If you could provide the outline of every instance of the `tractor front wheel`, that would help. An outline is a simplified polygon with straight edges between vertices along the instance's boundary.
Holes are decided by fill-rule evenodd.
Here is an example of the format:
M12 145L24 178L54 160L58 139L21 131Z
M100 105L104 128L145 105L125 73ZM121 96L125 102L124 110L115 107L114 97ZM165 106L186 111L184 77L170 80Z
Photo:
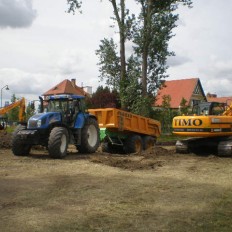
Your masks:
M48 151L51 158L59 159L63 158L67 155L67 151L69 138L68 132L66 128L62 127L55 127L51 130L48 143Z
M12 135L12 139L11 143L12 147L12 151L15 156L28 156L30 152L32 146L28 144L27 143L26 139L22 139L18 134L19 131L26 129L26 126L22 125L18 125L14 131Z

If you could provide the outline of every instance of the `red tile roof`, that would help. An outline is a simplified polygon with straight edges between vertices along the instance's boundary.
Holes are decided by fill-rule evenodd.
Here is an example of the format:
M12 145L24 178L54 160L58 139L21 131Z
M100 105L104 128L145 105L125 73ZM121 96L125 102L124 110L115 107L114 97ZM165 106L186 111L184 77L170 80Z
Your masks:
M179 108L182 98L186 99L188 102L188 104L190 100L196 87L199 82L199 78L192 78L190 79L185 79L177 80L165 81L164 83L164 87L158 91L157 98L155 104L155 106L161 106L162 104L163 98L161 98L165 95L170 95L171 97L171 103L170 101L171 108Z
M67 79L58 84L54 87L47 91L48 92L43 93L43 96L53 95L66 94L74 94L84 96L88 95L87 94L83 89L84 88L79 87L75 84L75 80L74 79L71 81Z
M210 102L216 102L223 103L227 103L227 105L230 105L232 102L232 96L226 97L208 97L207 95L207 101Z

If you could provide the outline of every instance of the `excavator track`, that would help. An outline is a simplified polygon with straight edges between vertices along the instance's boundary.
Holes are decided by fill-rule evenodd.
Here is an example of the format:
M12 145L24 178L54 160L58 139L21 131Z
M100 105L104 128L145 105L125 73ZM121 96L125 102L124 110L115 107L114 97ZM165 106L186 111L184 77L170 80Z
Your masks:
M176 152L179 153L184 154L193 152L194 153L211 153L216 154L223 157L228 156L232 156L232 137L222 137L218 138L190 138L176 141Z
M229 139L219 142L218 147L218 155L221 156L232 156L232 137L227 138Z

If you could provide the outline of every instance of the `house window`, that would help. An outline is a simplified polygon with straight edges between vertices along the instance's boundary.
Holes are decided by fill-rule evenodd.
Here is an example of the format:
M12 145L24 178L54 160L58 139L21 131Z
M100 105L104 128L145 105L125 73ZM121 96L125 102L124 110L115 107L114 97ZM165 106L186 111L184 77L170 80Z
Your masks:
M201 94L201 90L199 85L197 85L194 91L194 94Z
M191 99L191 106L197 105L202 101L193 99L192 101Z

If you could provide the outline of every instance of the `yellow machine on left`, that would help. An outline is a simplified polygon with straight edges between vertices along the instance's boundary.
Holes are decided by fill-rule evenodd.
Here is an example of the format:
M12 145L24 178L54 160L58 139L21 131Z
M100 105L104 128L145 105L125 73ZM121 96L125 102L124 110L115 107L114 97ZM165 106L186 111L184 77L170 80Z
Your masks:
M6 113L13 109L17 107L19 107L19 113L18 118L19 116L19 122L24 122L25 120L25 110L26 106L25 102L25 98L23 98L19 100L0 109L0 119L2 119L0 125L0 130L5 129L6 123L4 116Z

